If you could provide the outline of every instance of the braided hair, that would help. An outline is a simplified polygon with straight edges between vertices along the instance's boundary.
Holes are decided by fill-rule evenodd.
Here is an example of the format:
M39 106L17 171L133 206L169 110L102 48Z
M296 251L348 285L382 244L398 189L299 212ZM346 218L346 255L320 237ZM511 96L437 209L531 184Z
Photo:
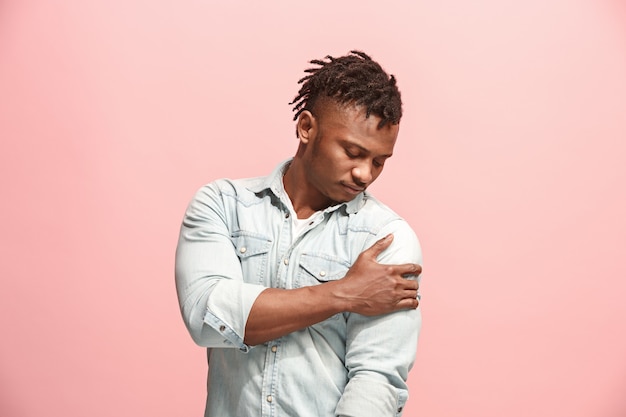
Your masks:
M323 60L316 59L309 62L319 67L306 69L307 75L299 80L297 84L302 84L298 94L290 104L294 105L294 122L304 110L312 111L318 98L325 97L333 99L340 104L352 104L365 107L366 118L373 114L381 118L378 126L379 130L388 123L398 124L402 115L402 107L400 93L397 87L395 77L386 73L380 65L363 52L354 50L348 55L335 58L329 55Z

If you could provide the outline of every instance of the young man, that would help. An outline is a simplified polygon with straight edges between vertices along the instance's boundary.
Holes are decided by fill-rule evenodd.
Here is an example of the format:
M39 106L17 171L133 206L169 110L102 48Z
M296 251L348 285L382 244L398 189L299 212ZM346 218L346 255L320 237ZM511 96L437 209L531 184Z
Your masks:
M176 257L176 284L183 318L195 343L208 348L208 394L205 416L380 417L400 416L408 395L406 379L414 360L421 318L418 306L418 277L421 272L421 251L417 238L407 223L365 190L381 173L387 159L392 155L401 116L401 99L394 79L366 54L354 51L347 56L310 61L318 67L309 69L294 103L298 148L294 158L279 165L270 176L240 180L219 180L202 187L191 202L184 217Z

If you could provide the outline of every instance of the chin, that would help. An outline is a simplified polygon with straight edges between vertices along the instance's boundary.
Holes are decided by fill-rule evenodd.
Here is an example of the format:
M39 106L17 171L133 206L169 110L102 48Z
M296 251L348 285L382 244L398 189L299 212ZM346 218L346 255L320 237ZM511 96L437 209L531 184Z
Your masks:
M357 197L358 193L357 195L353 195L347 194L349 195L345 195L334 200L337 201L339 203L343 203L348 202L353 200Z

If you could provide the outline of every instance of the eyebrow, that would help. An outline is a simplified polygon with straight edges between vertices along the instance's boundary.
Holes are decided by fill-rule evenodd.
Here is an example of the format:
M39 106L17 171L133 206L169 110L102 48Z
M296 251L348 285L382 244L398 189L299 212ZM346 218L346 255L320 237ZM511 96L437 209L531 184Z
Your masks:
M371 151L364 147L358 144L345 139L340 140L340 142L345 146L351 146L359 148L362 152L369 155ZM391 154L386 154L382 155L378 155L377 157L389 158L393 155Z

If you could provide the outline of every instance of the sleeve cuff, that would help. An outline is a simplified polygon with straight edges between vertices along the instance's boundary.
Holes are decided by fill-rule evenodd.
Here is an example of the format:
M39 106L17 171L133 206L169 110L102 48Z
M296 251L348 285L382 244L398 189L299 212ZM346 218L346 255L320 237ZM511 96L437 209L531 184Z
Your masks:
M204 320L206 324L212 327L223 336L224 347L230 347L237 348L244 352L248 352L250 347L243 342L245 333L245 327L252 306L261 292L267 289L260 285L250 284L232 280L221 280L214 288L207 302L207 311Z

